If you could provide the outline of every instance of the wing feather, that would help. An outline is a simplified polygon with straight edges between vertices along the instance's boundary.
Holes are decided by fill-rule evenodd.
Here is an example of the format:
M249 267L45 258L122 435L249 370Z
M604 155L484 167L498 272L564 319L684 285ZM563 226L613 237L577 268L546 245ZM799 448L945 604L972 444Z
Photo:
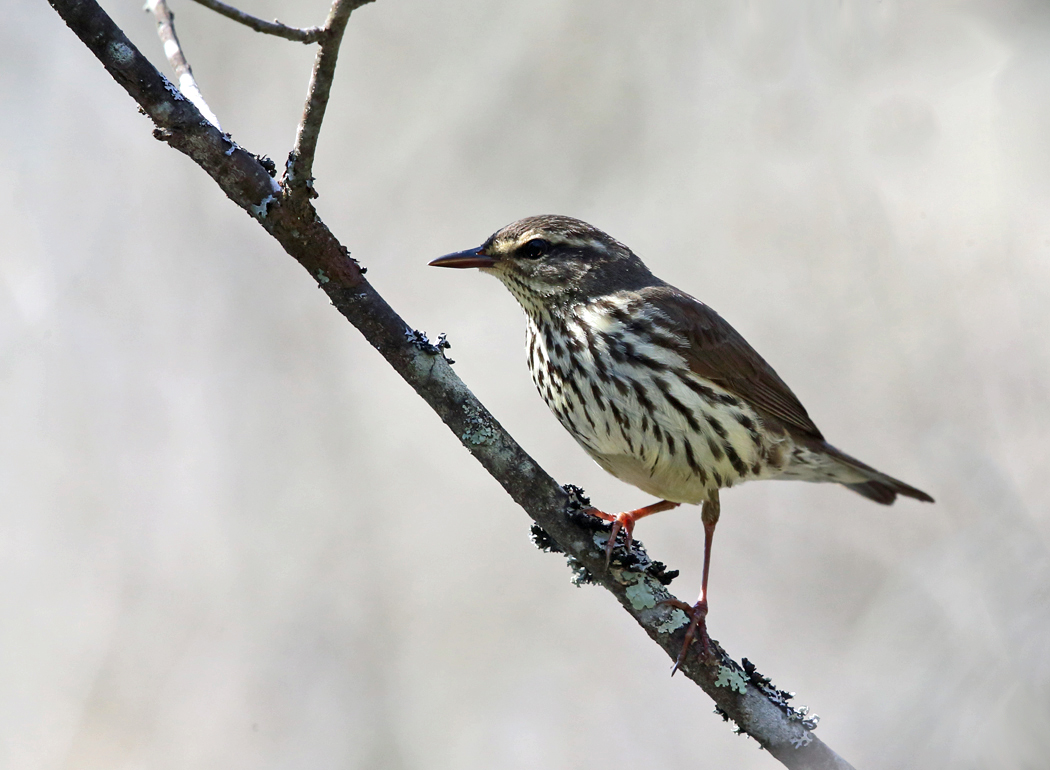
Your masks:
M775 371L747 342L734 328L712 309L698 300L670 286L649 286L640 292L645 302L667 317L673 330L684 337L687 345L680 351L685 357L692 372L743 400L758 410L774 417L793 430L822 441L823 436L797 397Z

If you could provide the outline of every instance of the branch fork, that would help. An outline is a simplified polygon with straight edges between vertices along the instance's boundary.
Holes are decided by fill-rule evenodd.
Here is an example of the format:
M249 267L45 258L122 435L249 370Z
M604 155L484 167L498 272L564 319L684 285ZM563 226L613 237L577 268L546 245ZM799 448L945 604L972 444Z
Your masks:
M178 76L181 92L153 67L94 0L48 0L57 13L153 121L156 135L200 165L236 204L255 218L308 272L336 307L435 411L467 449L533 519L536 544L565 554L579 581L597 583L610 592L672 661L677 657L688 621L685 613L669 605L666 585L675 575L648 557L640 543L626 556L615 555L609 570L605 566L608 526L579 513L586 501L579 489L559 486L511 437L452 370L440 337L436 346L413 331L364 278L364 271L322 222L312 204L312 169L318 135L330 94L339 49L351 12L370 0L334 0L324 27L302 29L256 19L216 0L195 1L260 32L306 43L320 43L303 114L281 186L273 177L274 166L245 150L220 130L218 120L203 101L177 39L167 0L149 0L167 55ZM792 695L776 688L746 660L738 666L713 639L706 657L693 646L679 668L715 701L717 711L788 767L811 770L851 770L851 766L812 733L817 721L786 702Z

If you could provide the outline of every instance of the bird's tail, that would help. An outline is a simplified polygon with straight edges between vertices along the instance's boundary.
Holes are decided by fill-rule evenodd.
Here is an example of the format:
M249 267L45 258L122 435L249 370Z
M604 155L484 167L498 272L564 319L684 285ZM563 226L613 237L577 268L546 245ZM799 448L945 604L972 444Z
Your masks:
M857 493L880 504L891 505L899 494L925 502L934 502L933 498L928 494L899 480L880 472L830 445L825 445L825 452L843 465L865 477L865 481L843 484L848 488Z

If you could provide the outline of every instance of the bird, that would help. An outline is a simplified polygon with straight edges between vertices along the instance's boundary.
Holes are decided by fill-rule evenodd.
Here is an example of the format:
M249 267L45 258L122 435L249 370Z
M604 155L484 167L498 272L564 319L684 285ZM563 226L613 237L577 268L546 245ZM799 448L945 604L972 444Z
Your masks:
M623 530L626 550L630 551L635 524L641 518L685 504L700 504L705 536L700 599L692 605L672 599L667 603L685 610L691 619L672 675L698 637L707 655L708 583L713 537L720 515L719 490L754 480L783 479L837 483L875 502L889 506L898 495L933 503L933 497L856 459L828 443L792 390L750 344L710 306L656 277L632 250L594 226L569 216L543 215L520 219L493 233L481 246L435 258L428 265L449 268L476 268L499 279L525 311L527 363L536 389L558 420L594 461L610 474L658 498L652 505L614 515L589 507L588 512L613 524L605 551L608 568L618 532Z

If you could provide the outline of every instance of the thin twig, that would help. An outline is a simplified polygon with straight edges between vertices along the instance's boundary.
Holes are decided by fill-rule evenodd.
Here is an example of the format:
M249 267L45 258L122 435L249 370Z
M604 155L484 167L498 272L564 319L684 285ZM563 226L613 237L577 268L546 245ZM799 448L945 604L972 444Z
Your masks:
M198 3L228 18L238 22L256 31L308 44L316 42L324 36L324 29L320 27L299 28L286 25L276 20L270 22L243 12L238 9L217 0L194 0Z
M334 0L325 27L325 34L316 56L303 115L298 127L295 146L286 166L284 181L286 188L294 194L314 196L312 170L318 137L329 98L340 48L344 32L352 11L374 0Z
M467 449L541 527L559 551L563 551L582 574L610 591L646 633L674 660L680 650L687 622L683 613L661 602L671 597L643 554L631 565L605 570L604 532L588 528L571 515L574 499L531 459L462 382L436 346L424 344L366 280L361 269L323 223L307 197L274 197L274 183L255 159L201 119L199 112L142 56L94 0L48 0L67 24L156 123L156 135L200 165L238 205L250 213L310 274L339 310L433 409ZM679 669L714 700L720 712L792 770L852 770L851 766L812 733L812 725L800 711L786 708L782 694L748 666L739 667L713 642L713 653L703 658L695 644Z
M207 104L195 80L190 66L183 53L174 28L174 16L167 5L166 0L147 0L146 9L152 12L157 20L158 34L163 45L163 50L177 77L179 90L192 102L209 122L221 131L221 127L217 117Z

